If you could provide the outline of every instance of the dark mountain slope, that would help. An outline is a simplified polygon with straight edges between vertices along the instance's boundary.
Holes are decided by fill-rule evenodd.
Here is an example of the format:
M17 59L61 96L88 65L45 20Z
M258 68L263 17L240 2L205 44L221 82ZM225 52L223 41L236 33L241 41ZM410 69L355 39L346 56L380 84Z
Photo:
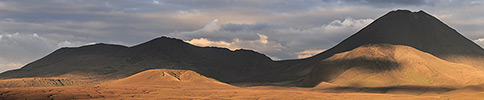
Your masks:
M343 41L334 47L314 57L326 58L337 53L351 50L362 45L384 43L398 45L405 45L413 47L421 51L427 52L445 60L448 57L456 55L463 56L484 56L484 50L479 46L439 20L423 11L413 12L406 10L395 10L397 11L392 11L379 18L358 32Z
M0 74L0 78L46 77L56 77L61 75L70 74L94 77L102 80L107 79L116 79L126 77L145 70L150 69L166 68L175 69L187 69L196 71L204 75L218 79L225 82L230 82L239 80L261 74L269 70L274 69L273 61L265 55L249 50L241 50L231 51L225 48L209 47L200 47L189 44L181 40L167 37L160 37L139 45L131 47L126 47L117 45L103 44L98 44L72 48L62 48L52 53L45 57L31 63L25 66L20 69L8 71Z

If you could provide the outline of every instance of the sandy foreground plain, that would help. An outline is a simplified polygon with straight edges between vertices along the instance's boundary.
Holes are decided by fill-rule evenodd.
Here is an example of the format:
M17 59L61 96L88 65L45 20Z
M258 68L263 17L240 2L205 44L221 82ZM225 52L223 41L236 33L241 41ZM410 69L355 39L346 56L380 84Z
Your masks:
M425 87L414 88L410 87L404 87L387 89L382 93L380 88L338 88L328 83L324 83L312 88L293 87L271 86L238 87L223 83L213 79L205 77L193 71L183 70L161 69L155 69L142 72L126 78L103 84L90 86L71 86L49 87L34 87L12 88L4 88L0 89L0 100L33 99L37 100L42 99L53 99L57 100L74 99L130 99L128 100L137 99L141 100L152 99L158 100L181 99L185 100L196 99L225 99L268 100L298 100L302 99L319 100L400 100L480 100L484 99L484 85L471 86L454 90L438 89L424 89Z
M418 95L400 94L390 94L368 93L325 93L317 91L312 91L308 88L302 88L292 89L288 88L282 89L260 88L256 87L244 88L239 88L235 87L231 88L218 88L214 89L208 88L187 88L175 86L151 86L133 85L131 86L77 86L55 87L39 87L17 88L12 88L0 89L1 94L0 99L4 100L13 99L80 99L138 99L142 100L149 99L196 99L240 99L259 100L257 99L266 100L280 100L287 99L291 100L308 99L315 100L319 99L342 100L415 100L480 100L484 99L484 92L470 93L437 94Z

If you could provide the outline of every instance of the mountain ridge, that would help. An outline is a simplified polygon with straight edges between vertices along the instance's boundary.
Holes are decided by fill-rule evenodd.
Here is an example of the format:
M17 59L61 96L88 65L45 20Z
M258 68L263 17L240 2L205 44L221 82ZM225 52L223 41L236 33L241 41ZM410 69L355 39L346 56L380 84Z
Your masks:
M185 69L194 70L210 77L217 77L217 79L224 81L230 81L240 79L235 77L245 77L273 68L264 68L267 63L274 63L271 59L263 54L250 50L243 49L232 51L226 48L214 47L198 47L178 39L163 36L151 40L141 44L130 47L120 45L106 44L96 44L78 47L72 47L62 48L57 50L43 58L28 64L20 69L8 71L0 74L0 77L5 78L40 77L58 76L63 74L67 74L71 72L79 71L95 75L106 75L115 79L125 77L147 69L160 68ZM228 68L232 64L242 67L236 68ZM248 72L246 74L242 73L233 73L236 71ZM227 71L213 71L222 69ZM261 71L250 71L252 70L263 70ZM63 69L61 66L68 67Z

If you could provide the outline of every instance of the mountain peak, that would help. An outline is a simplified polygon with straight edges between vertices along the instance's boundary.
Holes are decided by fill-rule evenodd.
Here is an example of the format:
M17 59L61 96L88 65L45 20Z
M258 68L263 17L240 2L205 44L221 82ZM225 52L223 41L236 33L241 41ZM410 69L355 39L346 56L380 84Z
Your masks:
M336 53L348 51L360 46L367 44L376 44L383 43L397 45L404 45L409 46L445 59L447 57L456 55L475 56L483 56L484 53L482 48L453 29L435 17L421 10L417 12L413 12L408 10L396 10L390 12L379 18L367 26L343 41L331 49L327 50L325 54L321 54L322 58L328 57Z
M409 10L399 9L397 10L392 11L389 13L397 13L395 12L402 13L411 13L413 12Z
M165 36L161 36L161 37L156 38L151 41L163 41L164 42L171 41L176 42L174 41L181 42L185 42L182 40L178 39Z
M190 45L192 45L187 43L182 40L174 38L166 37L167 36L163 36L156 38L149 41L133 47L146 46L150 47L165 46L177 46Z
M388 12L391 13L402 13L413 14L417 14L426 13L426 12L422 10L416 11L418 12L414 12L409 10L401 9L397 9L399 10L395 10Z
M423 19L427 20L427 18L433 19L436 18L431 15L427 13L422 10L420 10L417 12L413 12L409 10L395 10L393 11L392 11L383 16L382 18L386 17L397 18L414 19Z
M121 45L115 44L99 43L93 43L95 44L90 44L78 47L63 47L58 50L79 50L83 51L88 50L100 50L109 49L113 49L128 48L128 47Z

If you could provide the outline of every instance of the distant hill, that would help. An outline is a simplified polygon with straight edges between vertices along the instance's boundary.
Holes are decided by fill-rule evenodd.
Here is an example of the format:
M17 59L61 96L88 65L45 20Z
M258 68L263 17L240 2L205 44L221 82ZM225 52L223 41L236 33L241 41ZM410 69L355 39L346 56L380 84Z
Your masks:
M455 88L484 83L484 72L476 68L466 64L454 63L440 59L428 53L423 52L408 46L384 44L367 44L346 52L336 54L320 62L312 69L311 73L304 78L303 84L307 86L315 86L321 82L329 82L339 86L354 87L381 87L404 86L410 85L431 86L437 86Z
M262 74L276 67L273 61L268 57L262 54L249 50L238 50L232 51L226 48L210 47L201 47L195 46L178 39L164 37L160 37L136 46L130 47L108 44L97 44L71 48L61 48L46 56L38 60L28 64L20 69L8 71L0 74L0 78L6 79L11 78L40 77L55 77L64 75L70 75L87 76L102 80L109 80L123 78L148 69L157 69L161 68L194 70L206 76L215 78L224 82L231 82Z
M188 70L163 69L150 69L152 70L147 70L125 78L111 82L106 83L101 85L102 86L114 87L133 86L145 85L150 86L166 86L177 87L182 86L185 88L235 88L235 87L222 82L220 82L214 79L206 77L194 71Z

